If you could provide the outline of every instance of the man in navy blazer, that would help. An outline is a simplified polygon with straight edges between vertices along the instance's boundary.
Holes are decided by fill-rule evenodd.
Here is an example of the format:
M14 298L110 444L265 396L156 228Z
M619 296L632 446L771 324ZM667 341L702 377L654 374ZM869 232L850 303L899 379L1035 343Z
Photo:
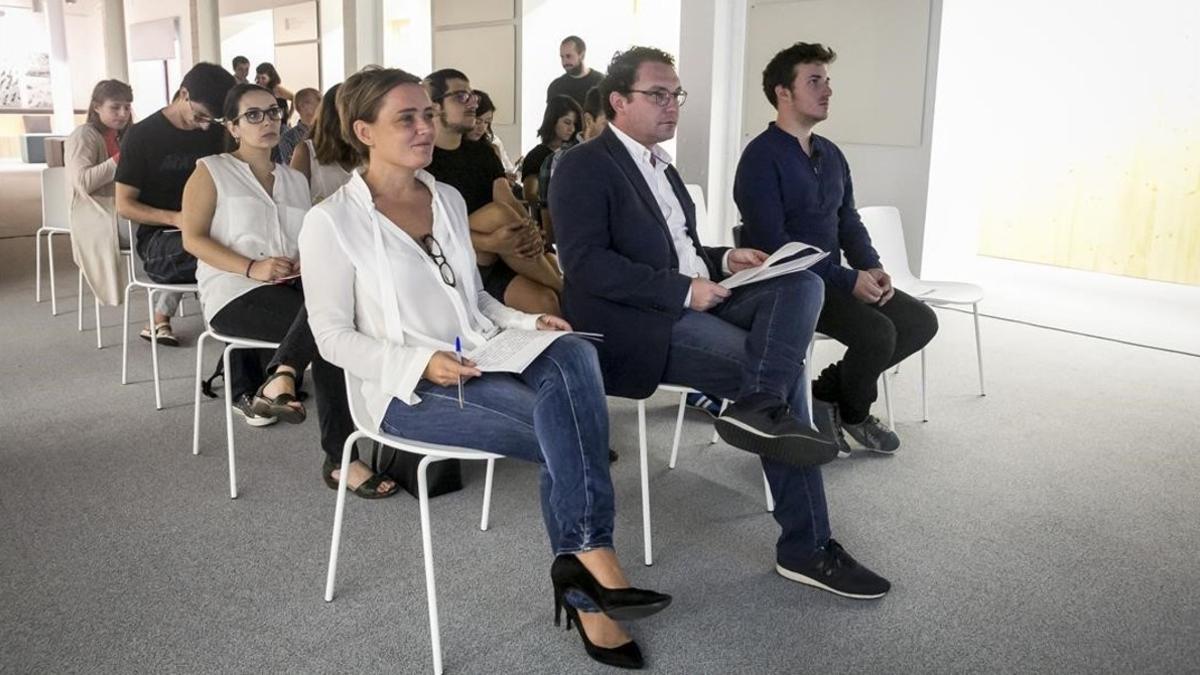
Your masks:
M716 283L730 274L761 264L767 256L758 250L704 247L696 233L695 206L660 142L673 138L684 93L670 55L654 48L636 47L615 56L600 87L610 125L604 133L560 158L550 204L564 273L563 310L576 330L604 333L598 354L609 394L644 399L663 382L693 387L734 401L715 423L722 438L734 446L759 455L776 503L774 514L783 531L777 545L777 571L784 577L845 596L864 599L883 597L891 584L858 563L831 537L820 465L838 455L832 437L811 428L802 363L822 305L823 283L814 273L800 272L730 290Z

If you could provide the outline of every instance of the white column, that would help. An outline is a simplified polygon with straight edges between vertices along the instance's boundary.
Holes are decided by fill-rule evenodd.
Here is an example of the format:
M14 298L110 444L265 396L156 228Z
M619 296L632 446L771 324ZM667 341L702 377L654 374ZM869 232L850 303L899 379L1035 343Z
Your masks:
M196 62L205 61L223 65L221 60L220 45L219 9L217 0L193 0L194 33L196 40L194 47Z
M104 0L102 8L104 32L105 56L105 65L107 77L120 80L127 83L129 79L124 4L123 0Z
M351 74L369 64L383 65L383 49L382 39L383 11L382 0L343 0L344 16L343 30L348 39L345 40L345 59L346 75Z
M53 109L52 124L53 133L66 134L71 132L75 126L73 112L72 90L66 40L64 0L45 0L46 19L50 42L50 72Z

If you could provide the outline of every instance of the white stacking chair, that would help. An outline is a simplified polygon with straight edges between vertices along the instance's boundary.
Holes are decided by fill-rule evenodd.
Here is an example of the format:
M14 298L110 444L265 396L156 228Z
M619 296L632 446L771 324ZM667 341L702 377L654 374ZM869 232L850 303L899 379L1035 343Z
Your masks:
M141 288L147 291L148 320L152 327L151 338L153 379L156 409L161 410L162 404L158 357L157 331L153 330L154 302L155 294L159 292L174 292L198 294L198 284L169 284L154 282L146 277L141 261L136 252L136 228L128 221L124 221L129 233L130 248L129 267L129 280L124 292L124 302L122 348L122 384L127 384L127 362L128 358L130 293L135 288Z
M637 400L639 443L639 453L644 549L644 565L651 566L653 561L648 462L648 449L646 415L646 399ZM657 390L679 394L679 400L672 449L668 465L669 469L675 469L686 405L686 396L699 391L688 387L668 384L660 384ZM766 510L771 513L774 509L774 503L769 484L764 473L763 478L766 501ZM715 429L710 444L715 444L720 439ZM729 401L722 401L722 412L727 406Z
M62 167L47 167L41 172L41 198L42 224L35 234L35 282L35 302L41 302L42 257L42 240L44 235L47 244L49 267L49 279L52 315L57 315L55 261L53 239L55 235L70 235L69 214L69 203L66 179L66 169Z
M895 206L876 206L860 208L859 213L885 268L891 276L895 287L928 304L936 306L957 305L971 305L975 332L980 396L986 396L985 392L978 304L984 297L982 286L970 283L946 281L928 281L918 278L910 270L900 214ZM926 377L926 357L924 348L921 352L922 406L922 419L927 422L928 416Z
M204 343L207 337L226 344L223 353L223 376L227 448L229 472L230 498L237 499L237 489L235 449L230 369L230 352L241 349L262 349L277 350L280 343L224 335L208 327L199 337L197 343L195 390L194 399L193 455L199 455L201 384L203 380Z
M84 277L80 268L78 279L77 308L77 328L79 332L83 332L83 292L85 288L89 288L84 282ZM94 297L94 310L96 333L96 344L98 350L103 348L101 329L100 306L98 299ZM119 249L119 254L123 257L126 267L127 283L132 282L131 249ZM116 223L116 227L127 227L124 219L119 219Z
M345 442L336 504L325 596L327 602L333 601L335 579L347 488L348 473L352 449L358 438L367 438L397 450L423 456L417 467L418 493L428 608L428 614L434 674L441 675L443 669L433 556L427 478L427 469L431 463L452 459L486 461L487 465L480 530L487 531L495 461L503 456L480 450L426 443L404 439L375 429L370 425L365 403L360 392L361 380L346 372L347 399L356 430Z

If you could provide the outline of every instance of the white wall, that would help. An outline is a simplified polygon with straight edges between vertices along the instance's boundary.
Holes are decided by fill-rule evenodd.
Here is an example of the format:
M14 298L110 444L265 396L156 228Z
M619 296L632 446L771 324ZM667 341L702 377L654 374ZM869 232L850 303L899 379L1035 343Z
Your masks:
M173 17L179 19L180 45L180 71L185 73L195 64L192 35L191 8L189 0L126 0L125 13L127 32L130 25L148 21Z

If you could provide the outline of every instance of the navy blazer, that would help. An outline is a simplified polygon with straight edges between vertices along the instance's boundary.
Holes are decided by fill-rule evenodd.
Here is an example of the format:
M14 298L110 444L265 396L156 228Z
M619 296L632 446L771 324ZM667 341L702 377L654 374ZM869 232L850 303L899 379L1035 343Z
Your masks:
M626 147L609 128L599 136L563 154L556 164L549 204L564 278L563 313L576 330L605 334L603 342L597 345L607 393L636 399L650 396L663 378L673 324L682 317L691 280L679 272L679 262L666 222L651 191ZM674 166L668 166L665 173L684 211L688 233L713 282L722 279L721 261L726 248L702 247L696 233L695 206Z

